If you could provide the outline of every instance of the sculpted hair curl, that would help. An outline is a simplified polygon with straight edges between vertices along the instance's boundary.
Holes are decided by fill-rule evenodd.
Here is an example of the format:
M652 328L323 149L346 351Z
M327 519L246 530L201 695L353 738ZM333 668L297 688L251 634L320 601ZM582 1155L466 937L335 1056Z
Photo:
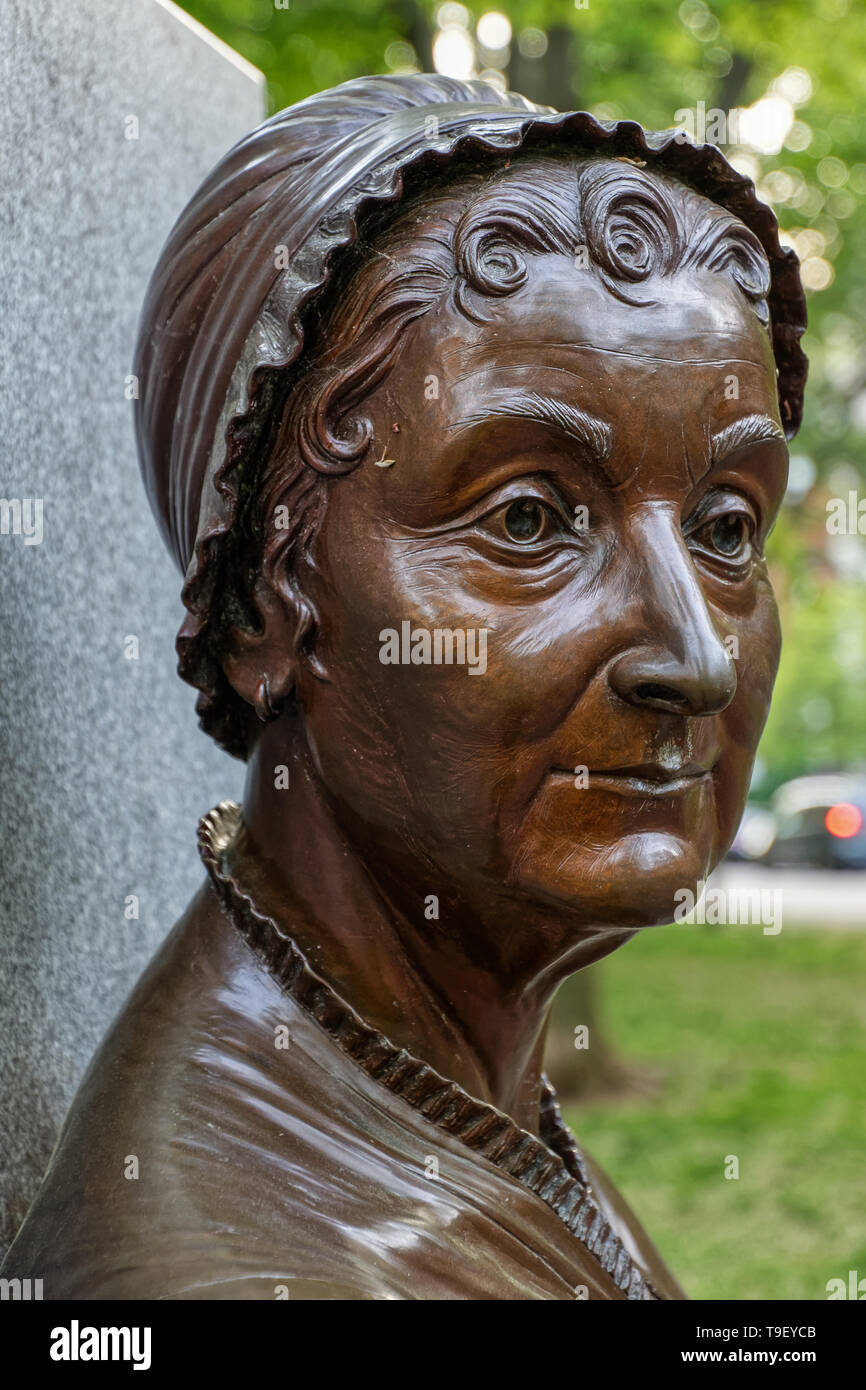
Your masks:
M256 576L293 586L300 607L303 637L313 637L316 617L303 596L303 569L314 564L311 544L324 513L330 479L351 471L387 442L375 440L363 402L386 378L409 326L448 296L467 318L482 323L491 300L512 294L530 279L532 256L560 253L599 278L611 296L643 308L657 303L658 279L683 270L710 270L731 279L764 325L769 323L770 266L758 238L734 215L668 176L645 171L627 159L529 153L496 170L450 177L441 191L420 190L399 206L373 216L363 225L356 246L344 253L327 289L311 307L300 375L294 372L252 475L244 479L234 562L226 570L213 628L215 661L230 642L231 626L257 627L251 596ZM234 756L247 757L259 727L253 713L223 679L219 694L199 701L202 727Z

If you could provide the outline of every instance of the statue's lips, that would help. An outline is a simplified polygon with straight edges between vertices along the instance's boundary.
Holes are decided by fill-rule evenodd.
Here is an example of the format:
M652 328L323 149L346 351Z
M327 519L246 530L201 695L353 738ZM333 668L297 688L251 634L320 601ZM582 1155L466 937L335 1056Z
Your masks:
M713 768L704 765L684 764L673 768L651 763L631 767L608 769L589 769L586 774L588 789L608 790L624 795L663 797L683 794L709 781ZM576 774L574 769L568 770L556 768L552 771L555 778L567 777L574 783Z

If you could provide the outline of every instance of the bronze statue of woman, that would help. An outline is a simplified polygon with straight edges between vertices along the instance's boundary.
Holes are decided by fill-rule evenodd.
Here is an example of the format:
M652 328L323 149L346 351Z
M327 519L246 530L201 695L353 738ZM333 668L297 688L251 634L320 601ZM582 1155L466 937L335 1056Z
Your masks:
M788 440L801 420L804 310L796 258L780 247L774 216L716 149L579 113L561 114L483 84L423 75L355 80L276 115L226 156L181 215L154 274L139 330L137 426L143 475L165 538L185 575L179 670L197 689L202 728L249 766L243 805L219 805L199 825L206 881L141 980L84 1078L36 1200L3 1270L43 1278L45 1298L656 1299L684 1296L627 1204L566 1128L541 1063L548 1010L560 981L673 915L677 891L708 875L737 828L776 672L781 637L763 549L785 491Z

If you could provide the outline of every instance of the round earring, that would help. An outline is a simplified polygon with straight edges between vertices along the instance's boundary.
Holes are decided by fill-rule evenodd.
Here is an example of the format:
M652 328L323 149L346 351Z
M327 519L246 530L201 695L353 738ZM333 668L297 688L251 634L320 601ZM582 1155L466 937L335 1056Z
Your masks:
M253 703L257 716L262 723L271 722L277 715L278 711L274 706L270 691L268 678L266 674L257 685Z

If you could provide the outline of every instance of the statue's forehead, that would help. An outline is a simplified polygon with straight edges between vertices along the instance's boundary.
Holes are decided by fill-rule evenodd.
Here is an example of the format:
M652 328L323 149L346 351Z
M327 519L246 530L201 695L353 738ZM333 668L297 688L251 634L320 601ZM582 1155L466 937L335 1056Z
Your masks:
M500 419L515 431L514 417L526 416L526 401L564 404L589 416L611 435L609 473L617 486L637 472L656 490L678 492L691 485L711 456L711 438L743 417L757 415L779 419L775 366L768 336L744 294L721 276L711 274L689 284L674 276L647 281L638 288L657 303L638 307L618 301L590 272L540 277L505 299L484 301L485 322L478 323L449 301L417 324L419 336L410 340L385 394L400 419L399 432L410 439L419 417L409 407L424 383L423 450L408 450L403 475L408 492L426 497L483 467L472 441L484 422ZM485 451L486 465L498 468L496 455Z
M455 383L471 373L487 371L494 363L504 368L536 365L619 380L631 372L647 381L668 376L670 367L689 367L702 376L726 375L739 369L776 380L770 338L744 294L724 276L713 272L683 272L622 288L641 303L627 303L609 291L593 271L575 269L566 257L549 256L535 260L525 286L503 299L483 303L484 322L474 323L447 301L428 328L432 348L446 376Z

